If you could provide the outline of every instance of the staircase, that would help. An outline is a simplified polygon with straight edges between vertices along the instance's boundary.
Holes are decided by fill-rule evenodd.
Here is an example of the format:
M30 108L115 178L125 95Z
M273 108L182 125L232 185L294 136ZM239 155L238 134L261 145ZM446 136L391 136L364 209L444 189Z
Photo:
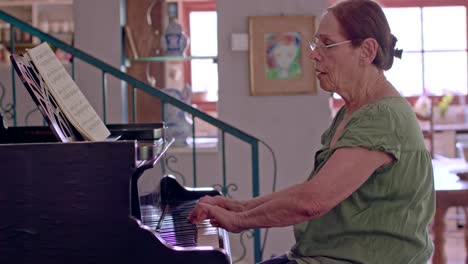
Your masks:
M145 83L128 75L120 70L90 55L84 51L77 49L54 37L45 33L14 17L0 10L0 19L10 24L11 39L10 37L10 52L15 54L14 30L18 29L40 39L40 41L47 42L52 46L65 52L71 54L71 76L75 77L75 60L78 59L88 65L93 67L102 73L102 77L103 113L102 119L106 122L107 118L106 107L107 84L106 80L108 76L113 76L119 80L128 87L142 91L161 100L163 109L165 104L169 104L191 115L193 120L197 118L204 121L218 129L218 147L221 157L222 175L218 175L220 184L215 184L224 195L229 195L229 190L233 188L228 183L226 176L226 150L229 146L226 145L226 135L231 136L250 146L250 153L246 153L245 156L251 156L251 169L252 197L258 196L260 188L259 183L259 140L248 134L181 101L176 99ZM11 118L13 126L17 126L18 120L17 109L19 104L18 97L22 84L18 84L15 80L15 73L13 67L11 70L11 87L0 84L0 110L4 115ZM249 230L247 236L253 235L253 251L255 263L261 261L262 257L261 237L260 230ZM193 185L196 186L197 180L197 143L192 143L193 176ZM192 122L192 142L197 142L195 135L195 122ZM7 90L11 96L11 103L4 104L5 96ZM241 234L241 243L244 248L242 238ZM131 109L132 113L134 113L135 109Z

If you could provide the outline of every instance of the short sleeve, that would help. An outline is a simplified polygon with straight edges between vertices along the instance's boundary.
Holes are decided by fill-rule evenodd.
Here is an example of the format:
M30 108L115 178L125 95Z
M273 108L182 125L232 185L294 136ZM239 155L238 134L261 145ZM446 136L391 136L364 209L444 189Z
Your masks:
M329 145L332 138L333 134L336 129L336 128L343 118L345 112L344 107L341 107L338 111L333 120L330 126L322 133L321 138L321 143L323 146L327 146Z
M372 104L361 108L353 115L344 129L340 137L333 148L335 149L345 147L358 147L385 152L393 156L396 160L400 160L401 148L401 140L399 139L398 126L399 122L396 114L388 105Z

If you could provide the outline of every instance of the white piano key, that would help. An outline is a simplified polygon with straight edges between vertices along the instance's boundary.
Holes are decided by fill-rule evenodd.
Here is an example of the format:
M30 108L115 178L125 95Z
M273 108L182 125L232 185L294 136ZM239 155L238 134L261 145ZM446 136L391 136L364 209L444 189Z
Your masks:
M152 206L148 206L142 207L142 218L143 222L152 228L156 230L156 224L160 223L160 229L158 230L160 237L173 246L209 246L217 248L223 248L224 244L221 240L223 239L220 233L220 229L212 225L209 220L205 220L195 226L186 220L189 213L195 205L197 203L192 201L190 204L178 204L173 207L169 206L163 219L159 219L163 214L159 208Z
M212 226L209 220L205 220L203 221L197 225L197 246L211 246L216 248L220 248L219 238L219 232L217 227Z

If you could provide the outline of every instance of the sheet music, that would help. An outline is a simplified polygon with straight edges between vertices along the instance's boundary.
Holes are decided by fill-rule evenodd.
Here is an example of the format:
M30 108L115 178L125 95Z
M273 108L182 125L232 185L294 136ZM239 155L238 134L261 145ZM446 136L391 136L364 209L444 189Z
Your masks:
M75 127L86 139L94 141L102 141L110 135L109 131L98 115L78 87L54 53L46 42L45 42L27 51L40 74L43 78L48 88L67 117Z

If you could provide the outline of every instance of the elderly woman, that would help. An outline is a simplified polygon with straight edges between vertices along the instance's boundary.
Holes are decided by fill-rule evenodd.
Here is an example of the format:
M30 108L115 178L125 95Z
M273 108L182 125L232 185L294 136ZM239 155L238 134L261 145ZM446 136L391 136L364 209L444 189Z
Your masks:
M426 149L415 115L408 103L384 76L384 71L392 68L396 39L390 32L389 25L380 6L371 0L347 0L330 7L322 18L314 40L311 44L312 51L309 57L316 62L316 74L324 91L339 93L345 103L322 136L322 148L316 153L314 170L307 181L273 193L244 201L240 201L218 197L203 197L189 216L190 221L197 223L205 219L232 232L255 228L294 226L296 243L287 254L264 263L366 263L370 264L401 263L426 263L432 254L433 246L428 233L428 226L434 213L435 196L430 154Z

